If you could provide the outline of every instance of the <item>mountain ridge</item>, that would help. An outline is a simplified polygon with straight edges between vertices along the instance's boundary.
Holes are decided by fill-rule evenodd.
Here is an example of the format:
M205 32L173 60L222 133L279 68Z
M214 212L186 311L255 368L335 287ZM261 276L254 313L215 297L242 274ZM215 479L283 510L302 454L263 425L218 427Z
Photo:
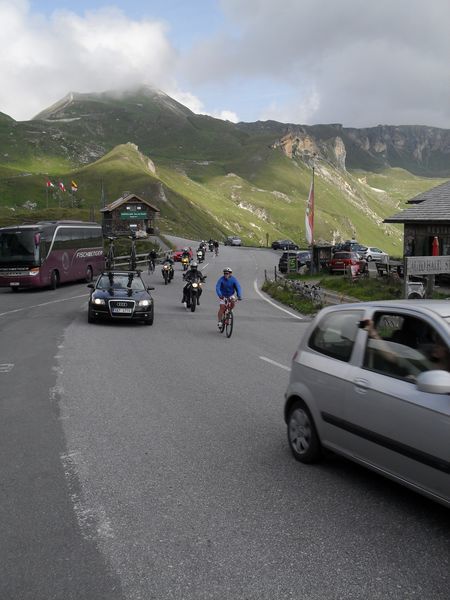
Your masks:
M17 197L42 207L49 197L36 187L44 177L75 178L79 186L79 205L98 205L100 180L104 182L110 195L118 197L125 188L159 203L163 215L161 225L169 232L195 234L206 230L217 236L237 232L249 243L265 243L267 237L291 237L304 244L304 214L313 161L316 165L316 218L318 238L330 240L357 235L372 244L400 246L401 230L383 223L383 218L399 210L402 201L441 182L439 178L450 177L450 131L426 126L381 126L363 129L347 128L340 124L298 125L271 121L236 124L205 115L197 115L163 92L149 87L91 94L71 92L29 121L17 122L0 114L0 207L18 207ZM190 213L198 222L190 224ZM150 160L154 170L147 169Z

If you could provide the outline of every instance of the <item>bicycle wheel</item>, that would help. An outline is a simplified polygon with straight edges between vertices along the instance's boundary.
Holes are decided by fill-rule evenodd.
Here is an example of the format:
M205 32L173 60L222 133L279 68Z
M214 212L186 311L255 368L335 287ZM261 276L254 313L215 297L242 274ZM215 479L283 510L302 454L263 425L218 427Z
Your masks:
M225 323L226 337L229 338L231 337L233 329L233 323L234 319L233 312L229 311L228 315L227 315Z
M222 318L220 327L218 327L219 332L222 333L224 332L225 328L225 314Z
M110 270L114 269L114 256L111 252L107 255L105 263L106 270Z

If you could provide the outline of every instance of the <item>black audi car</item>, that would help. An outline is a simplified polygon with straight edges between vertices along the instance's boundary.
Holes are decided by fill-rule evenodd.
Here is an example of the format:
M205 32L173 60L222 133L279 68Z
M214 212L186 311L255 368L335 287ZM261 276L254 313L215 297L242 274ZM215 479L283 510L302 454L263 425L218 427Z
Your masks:
M91 290L88 306L88 322L93 323L101 319L107 319L117 321L141 321L148 325L152 325L154 320L154 302L150 292L154 287L147 287L142 279L139 271L125 271L117 272L102 272L95 282L88 285Z

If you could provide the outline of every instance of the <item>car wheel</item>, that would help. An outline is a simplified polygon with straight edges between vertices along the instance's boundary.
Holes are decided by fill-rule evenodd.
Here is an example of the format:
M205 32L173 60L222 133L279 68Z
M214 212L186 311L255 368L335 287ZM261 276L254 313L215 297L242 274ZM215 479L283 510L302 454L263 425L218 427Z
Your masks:
M57 271L55 270L53 270L51 274L50 281L50 285L51 289L56 290L59 284L59 276Z
M85 279L86 283L91 283L93 279L93 271L91 267L89 265L86 270L86 272Z
M293 404L289 413L287 424L287 432L289 445L295 459L303 463L312 463L317 461L321 458L322 451L320 442L312 416L303 401L299 400Z
M369 263L372 259L372 256L368 255L366 258L366 259Z

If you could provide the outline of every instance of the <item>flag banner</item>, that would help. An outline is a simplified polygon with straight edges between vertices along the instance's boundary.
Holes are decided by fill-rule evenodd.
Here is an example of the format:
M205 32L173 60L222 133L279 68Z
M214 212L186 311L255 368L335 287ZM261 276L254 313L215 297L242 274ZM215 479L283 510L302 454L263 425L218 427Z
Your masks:
M60 189L64 192L66 191L66 189L63 183L64 182L59 182L59 184L58 184Z
M312 181L311 184L305 215L305 229L306 239L309 245L312 245L314 242L314 181Z
M55 187L53 183L49 180L47 180L46 183L46 187L49 188Z
M71 189L74 193L75 192L78 190L78 186L76 182L73 179L71 182Z

